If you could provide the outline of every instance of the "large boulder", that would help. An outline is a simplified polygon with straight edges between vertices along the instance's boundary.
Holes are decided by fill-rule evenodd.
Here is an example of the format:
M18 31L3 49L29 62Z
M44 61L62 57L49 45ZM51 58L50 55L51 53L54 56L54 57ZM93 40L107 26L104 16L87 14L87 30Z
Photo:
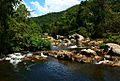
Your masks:
M82 49L81 52L81 54L88 55L92 56L91 55L97 56L95 55L97 55L95 51L90 49Z
M46 38L51 41L53 42L55 39L53 37L49 36L46 37Z
M120 55L120 45L113 43L107 43L106 45L110 47L112 52L116 54Z
M76 33L77 34L73 34L71 37L75 39L76 43L77 46L81 47L82 45L82 40L84 40L84 37L83 36Z
M64 41L67 45L67 46L71 45L71 41L68 39L64 39Z
M74 39L69 40L71 41L71 45L75 45L76 44L76 40Z
M79 41L84 40L84 37L83 36L76 33L71 36L72 37L75 39L78 39Z
M103 43L103 40L95 40L91 41L87 44L89 45L92 46L90 45L97 46L98 46Z

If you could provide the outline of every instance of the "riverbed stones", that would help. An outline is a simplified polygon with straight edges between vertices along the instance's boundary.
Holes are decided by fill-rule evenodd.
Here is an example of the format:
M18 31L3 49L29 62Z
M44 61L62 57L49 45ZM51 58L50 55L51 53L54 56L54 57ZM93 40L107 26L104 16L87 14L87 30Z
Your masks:
M83 36L76 33L70 36L70 37L75 40L75 44L80 47L82 46L82 40L86 39L83 37Z
M72 61L74 61L81 62L81 61L83 57L83 55L81 54L77 54L76 56L75 54L73 58L72 56Z
M111 59L111 56L109 55L104 55L105 58L110 59Z
M49 53L49 55L59 59L68 60L79 62L84 63L91 63L94 59L93 60L94 56L93 54L91 55L93 56L88 57L88 55L85 55L78 52L72 51L58 50L60 51L49 51L48 55ZM89 52L90 54L92 52L93 53L93 51L90 52L90 49Z
M75 45L76 44L76 40L72 38L71 40L70 38L71 44L71 45Z
M81 54L89 55L93 55L96 56L97 55L95 51L90 49L82 49L81 52Z
M93 46L98 46L103 43L103 40L93 40L89 42L88 41L88 45Z
M29 61L34 62L43 61L47 60L47 59L39 55L33 55L30 57L26 57L25 56L24 61Z
M109 55L99 56L95 54L97 53L93 50L89 49L88 50L86 48L86 50L83 51L86 51L87 50L87 52L87 53L92 55L88 56L88 55L82 53L83 52L71 51L62 50L54 51L48 51L48 55L54 57L58 59L66 60L79 62L82 63L93 63L94 65L94 63L98 64L102 64L114 66L119 66L120 65L119 61L120 61L120 59L118 59L118 58L117 56L117 61L114 59L116 58L114 58ZM107 60L104 60L105 59Z
M85 39L84 38L83 36L76 33L71 36L72 37L75 39L79 39L80 41Z
M95 61L99 61L103 58L99 56L95 56L94 59Z
M111 65L113 66L117 66L118 67L119 66L120 68L120 61L116 61L118 62L115 62Z
M109 43L105 44L108 45L111 49L111 51L117 55L120 55L120 45L113 43Z

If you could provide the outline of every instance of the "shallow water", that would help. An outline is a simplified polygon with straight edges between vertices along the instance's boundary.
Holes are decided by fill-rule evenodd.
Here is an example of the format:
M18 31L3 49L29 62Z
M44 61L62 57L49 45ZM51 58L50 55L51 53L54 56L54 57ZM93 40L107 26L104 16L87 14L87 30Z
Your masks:
M86 64L82 64L74 62L65 61L59 60L49 57L48 60L49 61L33 63L28 62L24 63L20 63L18 66L14 66L8 63L0 63L0 81L120 81L120 68L118 67L112 67L101 65Z

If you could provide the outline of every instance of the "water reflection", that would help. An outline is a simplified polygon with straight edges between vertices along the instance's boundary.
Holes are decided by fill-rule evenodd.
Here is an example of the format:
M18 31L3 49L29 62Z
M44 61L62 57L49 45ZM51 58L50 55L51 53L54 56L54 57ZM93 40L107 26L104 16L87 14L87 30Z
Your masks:
M102 65L85 64L81 64L76 62L71 62L59 60L55 59L50 57L49 59L48 57L48 61L44 62L32 63L25 63L27 64L22 63L17 66L17 69L18 67L19 71L14 71L14 69L12 65L8 63L0 63L0 81L120 81L120 68L115 68ZM26 70L28 69L25 67L29 67L30 70Z

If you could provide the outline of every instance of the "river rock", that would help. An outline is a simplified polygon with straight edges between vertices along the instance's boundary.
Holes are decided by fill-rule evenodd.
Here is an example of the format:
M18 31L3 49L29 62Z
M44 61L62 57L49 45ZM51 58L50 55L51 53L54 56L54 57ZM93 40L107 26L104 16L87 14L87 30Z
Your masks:
M53 37L49 36L47 36L47 39L51 41L54 41L55 39Z
M76 40L74 39L69 40L71 41L71 45L75 45L76 44Z
M73 37L75 39L79 39L80 41L85 39L84 38L83 36L76 33L77 34L74 34L70 37Z
M95 61L99 61L103 58L99 56L95 56L94 59Z
M66 37L59 35L58 35L57 39L64 39Z
M91 55L89 56L94 55L96 56L97 55L95 51L90 49L82 49L81 52L81 54Z
M111 65L114 66L119 66L120 68L120 61L116 62L115 62Z
M90 45L97 46L103 43L103 40L94 40L92 41L91 41L87 44Z
M77 55L74 55L74 57L72 57L72 61L74 61L81 62L82 60L83 55L81 54Z
M39 55L34 55L31 57L26 57L25 56L24 61L30 61L34 62L43 61L47 60L47 59Z
M52 45L58 46L62 41L61 39L57 40L54 40L52 43Z
M64 41L67 45L67 46L71 45L71 41L68 39L64 39Z
M89 41L90 43L90 38L89 37L85 38L83 41L82 39L82 44L88 46Z
M107 43L106 45L110 47L112 52L118 55L120 55L120 45L113 43Z
M32 57L33 53L30 52L26 54L26 57Z
M110 59L112 57L109 55L104 55L105 58Z
M76 43L77 46L81 47L82 45L82 40L84 40L84 37L83 36L76 33L77 34L73 34L71 37L75 39Z
M102 49L98 46L92 46L91 49L95 51L97 54L97 55L102 56L107 55L109 51L108 49Z

